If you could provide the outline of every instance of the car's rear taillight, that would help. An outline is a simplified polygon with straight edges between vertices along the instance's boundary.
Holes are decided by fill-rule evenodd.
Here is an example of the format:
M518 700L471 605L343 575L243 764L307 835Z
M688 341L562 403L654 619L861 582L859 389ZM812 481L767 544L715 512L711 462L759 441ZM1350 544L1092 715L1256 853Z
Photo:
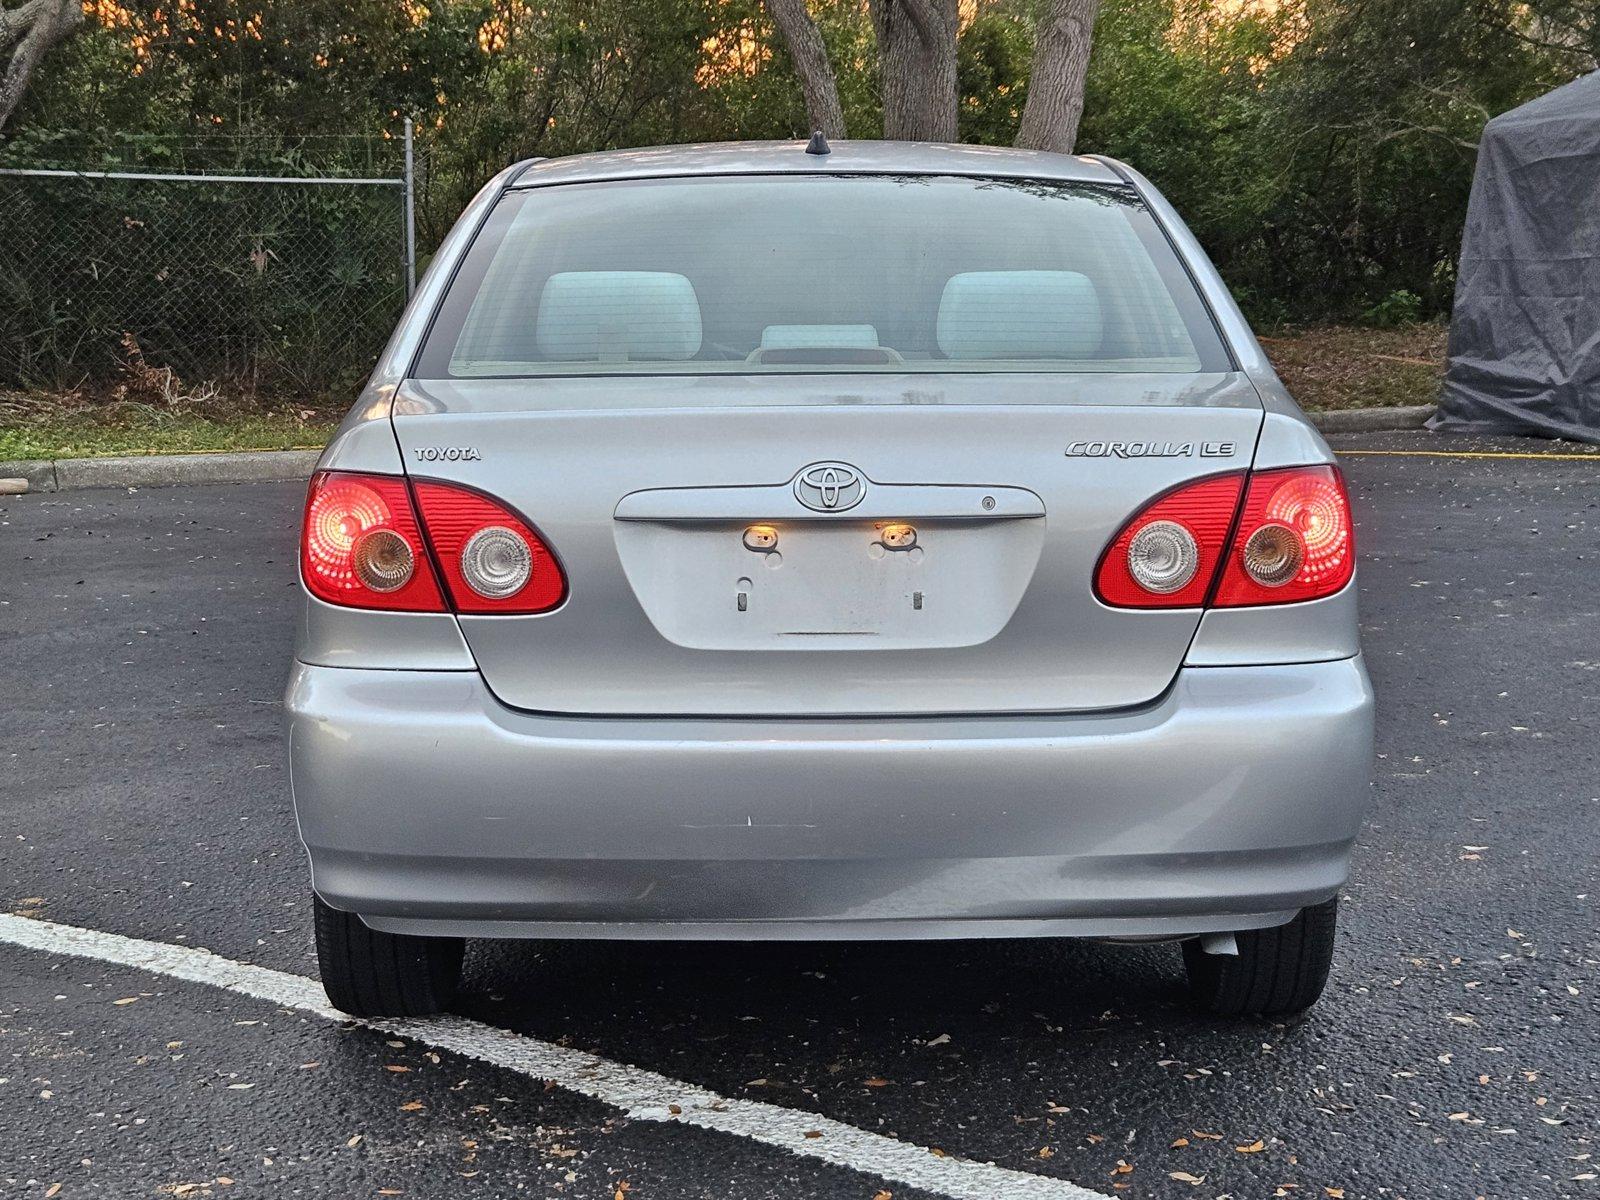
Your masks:
M442 612L446 610L416 519L404 478L333 472L315 474L309 487L301 541L301 572L307 588L317 598L335 604L361 608L419 612Z
M1257 606L1305 601L1333 594L1349 584L1354 568L1353 530L1348 498L1340 473L1332 466L1320 465L1213 477L1184 485L1154 500L1127 523L1102 556L1096 572L1096 593L1103 602L1114 607L1144 608Z
M1341 475L1336 467L1324 465L1252 473L1238 525L1212 605L1219 607L1267 605L1311 600L1336 593L1348 584L1355 569L1353 525L1347 492Z
M1204 604L1223 556L1244 484L1244 474L1232 473L1188 483L1158 498L1131 519L1102 555L1096 574L1096 592L1102 601L1110 606L1143 608L1198 607Z
M457 612L469 614L527 614L547 611L562 604L567 588L564 572L552 551L528 522L506 507L479 493L459 486L419 480L413 485L427 535L435 552L449 596Z
M403 477L320 471L309 487L301 544L301 574L309 591L322 601L350 607L396 611L518 614L543 612L558 606L566 595L566 577L551 550L526 521L507 508L473 490L429 481L410 484Z

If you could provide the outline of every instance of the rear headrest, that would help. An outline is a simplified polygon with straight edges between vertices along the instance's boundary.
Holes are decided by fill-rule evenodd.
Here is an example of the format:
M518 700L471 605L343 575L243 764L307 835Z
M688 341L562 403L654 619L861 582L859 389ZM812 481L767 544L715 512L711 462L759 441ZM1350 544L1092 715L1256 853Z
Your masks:
M943 290L937 318L936 337L940 350L951 359L1019 359L1038 358L1079 359L1097 352L1103 335L1103 315L1094 284L1079 272L1040 270L962 272L951 277Z
M876 348L880 344L876 328L870 324L776 324L767 326L763 329L760 346L765 349L836 348Z
M613 362L687 360L700 351L703 324L697 296L688 277L667 272L598 271L594 272L562 272L551 275L543 287L534 331L537 351L551 360Z

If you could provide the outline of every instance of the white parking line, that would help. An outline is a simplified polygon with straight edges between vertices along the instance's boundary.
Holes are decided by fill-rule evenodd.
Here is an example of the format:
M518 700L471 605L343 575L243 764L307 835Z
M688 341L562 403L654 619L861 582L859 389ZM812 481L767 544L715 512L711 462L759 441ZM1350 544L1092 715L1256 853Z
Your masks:
M960 1200L1105 1200L1103 1195L1066 1181L938 1154L927 1148L869 1132L827 1118L766 1103L732 1098L656 1073L463 1018L441 1017L422 1020L361 1019L354 1022L548 1082L622 1110L632 1119L687 1124L748 1139L805 1157ZM318 982L301 976L229 960L205 950L133 938L7 914L0 914L0 941L36 951L75 956L214 987L339 1022L354 1020L330 1007Z

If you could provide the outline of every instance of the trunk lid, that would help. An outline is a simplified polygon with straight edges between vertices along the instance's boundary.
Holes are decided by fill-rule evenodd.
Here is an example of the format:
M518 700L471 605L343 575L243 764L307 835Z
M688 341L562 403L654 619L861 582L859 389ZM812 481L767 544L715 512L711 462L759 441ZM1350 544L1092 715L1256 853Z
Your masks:
M1253 388L1238 374L1148 375L788 376L410 381L395 398L393 425L410 473L475 487L519 510L540 532L567 570L570 596L559 610L531 617L464 616L459 624L491 690L513 708L577 714L819 716L1100 710L1142 704L1160 695L1177 672L1200 617L1199 609L1135 611L1106 608L1092 592L1099 554L1126 520L1153 497L1187 480L1249 466L1263 414Z

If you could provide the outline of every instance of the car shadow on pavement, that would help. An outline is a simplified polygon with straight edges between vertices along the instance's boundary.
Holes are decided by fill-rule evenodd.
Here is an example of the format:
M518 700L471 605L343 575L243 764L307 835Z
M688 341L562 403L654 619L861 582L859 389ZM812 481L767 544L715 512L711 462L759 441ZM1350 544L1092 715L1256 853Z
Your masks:
M461 1011L483 1021L650 1069L733 1096L809 1111L960 1155L1070 1177L1115 1169L1137 1140L1140 1153L1169 1153L1175 1138L1236 1125L1241 1114L1231 1075L1255 1073L1269 1045L1291 1060L1320 1056L1325 1014L1290 1023L1219 1021L1191 1008L1176 945L1116 946L1078 941L1028 940L866 943L474 942L469 952Z

